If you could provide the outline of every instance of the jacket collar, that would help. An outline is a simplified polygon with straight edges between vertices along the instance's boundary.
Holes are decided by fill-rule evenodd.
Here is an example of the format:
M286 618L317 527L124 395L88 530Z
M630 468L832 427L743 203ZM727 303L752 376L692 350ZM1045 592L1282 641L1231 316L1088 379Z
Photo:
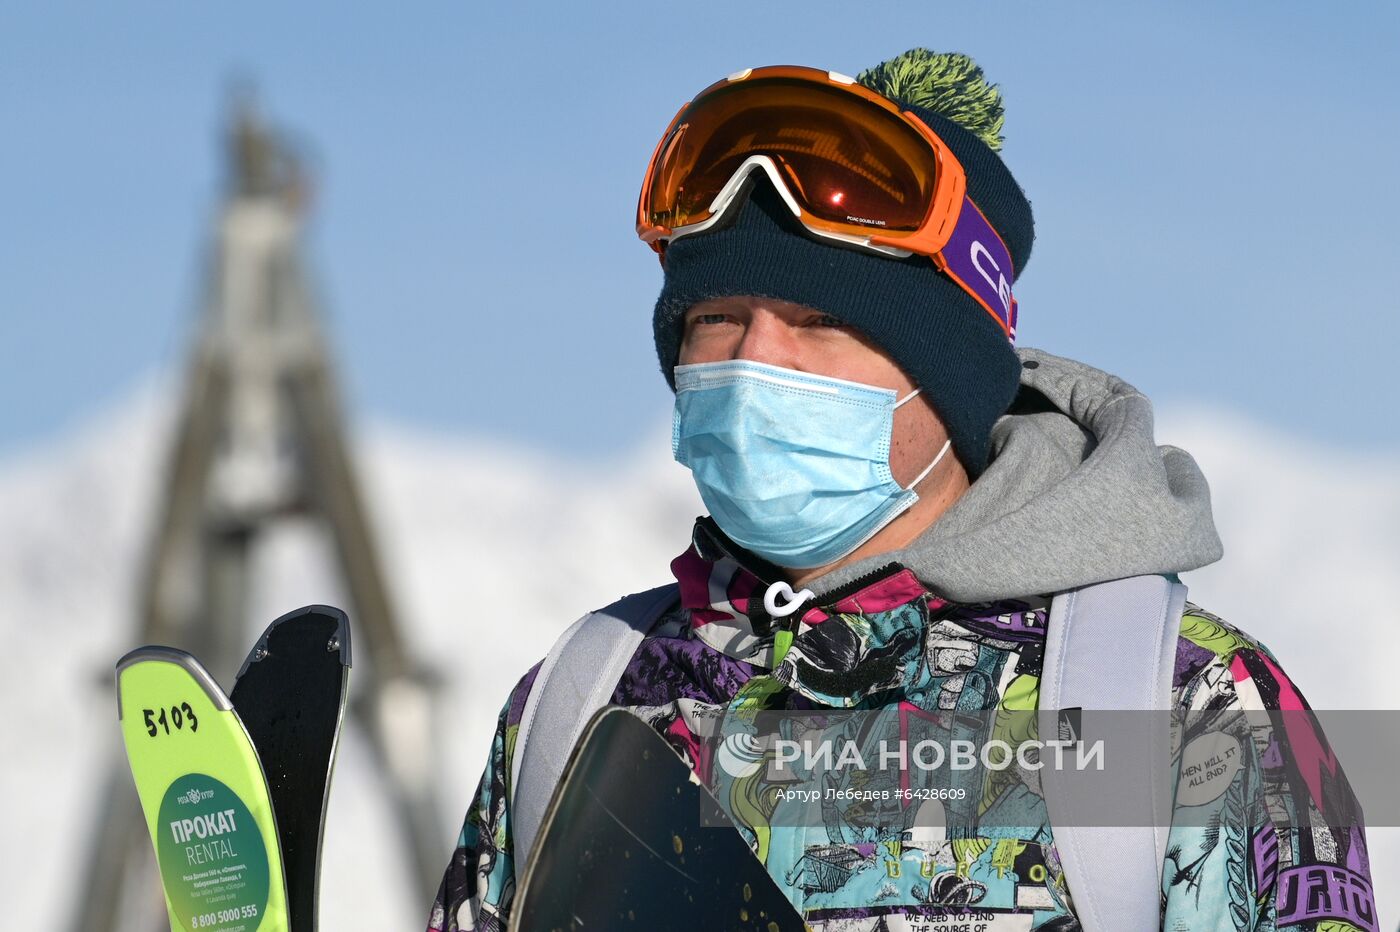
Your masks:
M932 687L939 671L926 662L926 654L941 643L975 653L980 642L1011 649L1019 642L1043 642L1045 615L1043 602L1019 600L977 605L951 603L920 581L913 571L897 563L888 563L817 598L807 598L791 616L775 619L765 605L765 593L783 579L778 569L731 543L708 517L695 524L691 546L671 563L694 636L716 650L765 670L786 686L826 706L851 706L875 691Z

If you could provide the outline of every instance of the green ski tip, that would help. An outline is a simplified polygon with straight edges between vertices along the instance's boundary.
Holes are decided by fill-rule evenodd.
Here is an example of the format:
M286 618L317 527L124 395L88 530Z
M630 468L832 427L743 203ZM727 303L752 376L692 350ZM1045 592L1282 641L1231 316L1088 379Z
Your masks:
M128 758L154 846L172 932L289 932L285 884L273 806L260 762L244 726L220 687L192 655L172 648L146 647L129 653L117 663L118 713Z

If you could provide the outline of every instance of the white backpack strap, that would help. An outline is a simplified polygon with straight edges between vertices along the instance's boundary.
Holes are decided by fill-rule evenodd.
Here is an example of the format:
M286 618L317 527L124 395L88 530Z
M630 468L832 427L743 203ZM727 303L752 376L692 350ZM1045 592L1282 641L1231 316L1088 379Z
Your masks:
M1051 606L1040 689L1041 733L1056 736L1059 709L1080 709L1080 738L1092 743L1096 730L1093 710L1169 710L1173 707L1172 676L1186 586L1155 575L1109 581L1056 595ZM1170 716L1146 716L1132 742L1133 787L1123 786L1123 767L1117 767L1114 797L1130 793L1134 825L1092 826L1083 824L1097 810L1093 782L1071 768L1046 767L1039 771L1054 838L1078 919L1086 932L1121 932L1159 929L1161 880L1172 808ZM1122 713L1111 728L1107 717L1098 719L1099 733L1124 734Z
M626 597L605 608L582 616L561 635L545 657L528 695L514 743L510 819L515 865L524 870L552 795L584 726L596 711L606 705L643 637L663 612L678 600L678 587L675 583Z

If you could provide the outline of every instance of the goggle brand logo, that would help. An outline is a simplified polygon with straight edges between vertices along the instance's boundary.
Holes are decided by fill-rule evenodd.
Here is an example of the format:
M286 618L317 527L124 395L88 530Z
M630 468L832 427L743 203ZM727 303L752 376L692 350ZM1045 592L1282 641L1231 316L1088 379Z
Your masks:
M980 240L973 240L970 249L970 261L988 284L995 292L1000 300L1004 311L1009 317L1011 312L1011 287L994 258ZM991 269L998 274L995 280L982 262L983 258L991 265Z
M971 201L965 199L964 208L942 252L947 264L947 272L990 314L998 320L1011 341L1015 340L1017 305L1012 292L1012 283L1016 275L1011 254L995 230Z

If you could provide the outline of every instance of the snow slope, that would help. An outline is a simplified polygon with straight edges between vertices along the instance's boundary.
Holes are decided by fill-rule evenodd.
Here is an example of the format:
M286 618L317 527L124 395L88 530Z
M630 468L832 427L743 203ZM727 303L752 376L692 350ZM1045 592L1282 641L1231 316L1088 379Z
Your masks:
M359 437L360 469L395 597L419 657L444 676L439 732L453 736L443 761L443 864L480 772L496 714L515 679L542 655L555 634L586 609L667 580L669 559L685 547L690 521L701 510L687 474L672 461L662 424L651 442L608 463L581 466L485 440L421 435L380 425ZM131 607L171 419L161 383L153 382L58 438L0 463L0 677L6 764L0 771L0 892L9 928L51 928L67 921L70 897L64 885L83 864L87 826L109 762L120 764L110 673L116 658L139 642ZM1388 633L1396 612L1388 599L1400 565L1400 459L1319 449L1217 410L1164 411L1157 435L1196 454L1210 480L1227 558L1187 579L1194 600L1264 639L1318 708L1400 708L1399 650ZM342 929L421 929L428 904L408 889L407 872L360 736L348 729L337 772L323 888L323 927ZM317 531L294 525L265 542L256 557L264 573L253 598L259 625L300 603L345 602ZM1400 918L1400 829L1371 831L1377 886L1387 930ZM1337 638L1317 637L1317 614L1325 613ZM1348 650L1358 630L1372 650Z

